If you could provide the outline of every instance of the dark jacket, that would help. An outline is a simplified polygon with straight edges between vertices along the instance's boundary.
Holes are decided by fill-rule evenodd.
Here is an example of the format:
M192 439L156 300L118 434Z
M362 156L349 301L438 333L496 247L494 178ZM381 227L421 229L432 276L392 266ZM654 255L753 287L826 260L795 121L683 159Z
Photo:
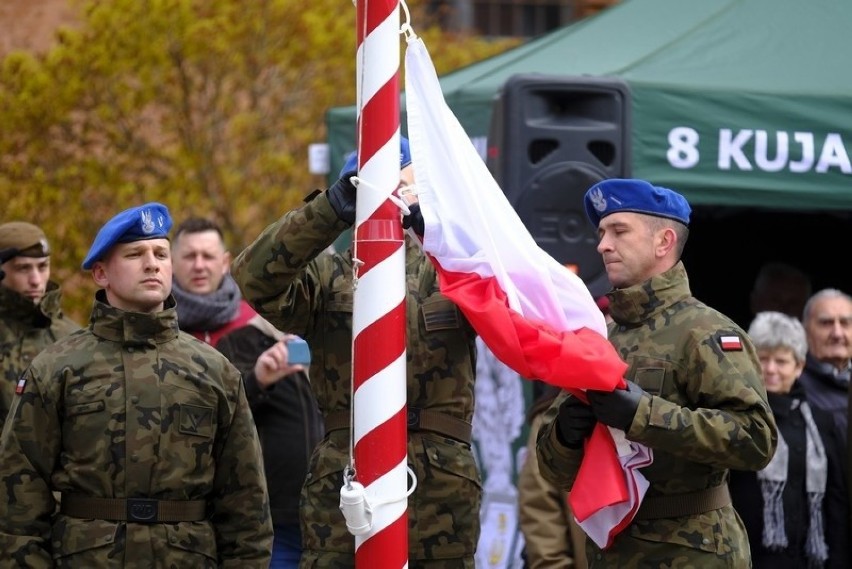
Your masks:
M827 370L825 364L821 363L808 352L805 367L800 377L797 381L805 388L810 406L814 408L826 411L830 414L839 432L843 434L842 443L846 445L848 414L849 380L837 377L831 372Z
M754 568L769 567L776 569L808 567L805 548L810 518L806 492L806 445L805 424L800 408L792 403L806 399L804 387L797 380L789 394L768 393L768 399L780 433L789 447L788 477L783 493L783 506L785 518L785 529L789 545L784 551L772 552L761 545L764 527L763 512L764 503L756 472L731 470L730 485L733 505L743 520L749 536ZM829 556L825 568L848 568L850 563L847 538L848 524L845 513L846 498L841 465L845 459L845 450L829 415L812 407L812 415L821 436L828 460L827 484L823 507L823 524Z
M268 389L263 389L258 383L253 370L258 357L283 335L257 314L246 302L242 301L238 317L245 323L218 337L214 335L215 347L222 353L241 371L246 388L246 393L256 425L262 448L273 524L299 526L299 496L308 468L311 452L324 435L324 426L306 374L298 373L285 377ZM204 334L194 333L201 340Z

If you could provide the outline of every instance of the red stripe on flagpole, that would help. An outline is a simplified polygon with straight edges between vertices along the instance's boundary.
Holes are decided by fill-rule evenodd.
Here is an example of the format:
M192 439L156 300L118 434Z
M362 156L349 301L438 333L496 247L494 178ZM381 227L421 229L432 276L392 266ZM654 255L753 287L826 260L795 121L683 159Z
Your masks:
M370 358L363 358L353 362L353 384L356 391L377 373L399 358L406 346L387 341L388 337L383 337L383 333L388 330L394 330L405 324L405 303L403 302L371 324L355 337L354 341L355 345L354 350L358 353L370 354Z
M406 412L404 407L389 420L379 425L364 436L356 445L356 450L363 462L359 468L358 473L359 481L367 487L406 459ZM388 444L391 440L397 444Z
M359 144L360 152L365 156L373 156L386 144L396 132L399 127L399 115L390 116L389 109L397 109L398 114L399 102L399 79L395 77L383 85L373 97L364 103L362 115L369 127L361 130Z
M373 536L358 549L358 566L366 568L402 567L408 562L407 547L408 532L406 517L401 517L395 521L382 532Z
M366 9L368 2L358 2L356 8L356 20L359 24L357 27L357 45L361 45L365 37L375 30L378 26L392 15L398 12L399 8L398 0L387 0L383 1L375 0L369 0L369 11ZM366 25L363 25L366 20Z
M390 219L377 220L371 219L362 224L356 229L355 238L361 240L369 240L374 241L371 247L375 255L368 258L361 258L362 264L360 271L361 276L365 275L400 248L400 243L391 240L399 238L399 232L398 207L389 202L385 202L376 213L381 214L389 208L391 214L394 214L394 218Z

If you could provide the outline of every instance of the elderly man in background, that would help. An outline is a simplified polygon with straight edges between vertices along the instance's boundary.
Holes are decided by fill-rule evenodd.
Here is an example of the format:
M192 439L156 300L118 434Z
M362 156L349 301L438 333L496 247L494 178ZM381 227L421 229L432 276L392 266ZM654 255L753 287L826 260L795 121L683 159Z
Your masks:
M845 433L848 420L848 396L852 366L852 297L837 289L823 289L813 295L806 304L803 313L803 323L807 335L808 351L804 369L799 380L806 389L811 406L826 411L832 415L839 430Z
M0 225L0 310L0 372L2 376L2 386L0 390L0 426L4 420L10 407L18 379L36 355L43 349L58 340L81 327L63 315L60 304L61 294L59 284L50 280L50 246L44 233L38 226L22 221L14 221Z
M847 451L847 460L843 462L845 486L841 489L850 498L852 467L849 463L852 459L852 455L848 451L849 426L848 413L850 394L850 376L852 372L852 297L838 289L828 288L817 292L806 303L803 314L803 322L807 335L808 351L804 369L798 381L804 386L810 405L815 409L830 414L836 431L842 436L841 447ZM852 506L846 499L846 516L852 528Z

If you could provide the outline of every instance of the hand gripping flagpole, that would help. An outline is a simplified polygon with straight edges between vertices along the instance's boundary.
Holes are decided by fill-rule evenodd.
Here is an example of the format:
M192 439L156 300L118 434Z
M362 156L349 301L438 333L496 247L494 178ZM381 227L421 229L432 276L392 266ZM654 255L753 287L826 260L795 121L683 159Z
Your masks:
M356 0L357 44L358 174L359 180L354 237L355 286L353 315L352 434L354 461L341 489L341 505L361 502L362 517L346 520L350 530L355 536L355 563L357 569L395 569L408 566L406 378L405 248L399 208L390 199L400 180L399 0Z

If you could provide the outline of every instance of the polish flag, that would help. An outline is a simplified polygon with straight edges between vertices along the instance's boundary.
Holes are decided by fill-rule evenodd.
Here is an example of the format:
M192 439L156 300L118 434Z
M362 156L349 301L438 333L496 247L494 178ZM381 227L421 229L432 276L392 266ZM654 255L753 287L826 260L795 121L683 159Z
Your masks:
M420 38L410 39L406 53L406 98L408 125L419 201L425 224L423 246L438 271L441 291L457 304L496 357L524 378L539 379L570 391L585 399L584 389L609 390L625 387L623 375L627 367L607 339L605 319L581 279L538 247L502 192L451 110L447 107L430 57ZM650 450L625 439L623 434L599 423L586 447L583 461L570 497L575 517L589 536L603 548L633 519L648 484L637 469L651 463Z

